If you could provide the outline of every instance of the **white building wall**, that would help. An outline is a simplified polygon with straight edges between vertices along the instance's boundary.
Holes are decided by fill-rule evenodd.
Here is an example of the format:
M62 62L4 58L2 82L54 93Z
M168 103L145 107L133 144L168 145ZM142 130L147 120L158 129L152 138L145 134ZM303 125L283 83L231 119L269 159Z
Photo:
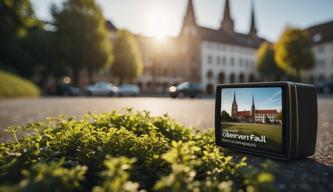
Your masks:
M333 80L333 42L327 42L329 43L317 44L319 45L314 45L312 49L315 57L315 67L313 71L313 74L316 80L320 80L323 78L326 80Z
M276 120L277 115L275 114L256 114L255 117L255 121L258 122L264 122L265 118L265 116L267 116L271 122L277 121Z
M222 71L224 74L224 83L230 83L230 78L231 74L235 75L235 82L240 82L240 73L244 74L244 82L248 82L251 74L252 74L257 78L257 74L255 69L256 57L256 49L252 48L238 46L215 42L209 41L203 41L201 45L201 81L204 87L207 87L208 84L212 84L214 86L218 85L219 75ZM210 70L212 72L212 76L210 79L207 74Z
M302 72L302 76L305 77L305 80L311 80L310 76L311 77L312 77L315 82L317 82L329 80L333 80L333 42L325 42L327 43L316 44L312 46L312 51L314 55L314 67L312 70L304 71Z

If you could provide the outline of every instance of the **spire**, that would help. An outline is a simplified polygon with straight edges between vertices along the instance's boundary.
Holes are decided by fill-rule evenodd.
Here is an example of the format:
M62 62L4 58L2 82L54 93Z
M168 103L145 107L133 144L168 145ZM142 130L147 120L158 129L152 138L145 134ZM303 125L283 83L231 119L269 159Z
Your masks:
M252 93L252 108L255 108L254 101L254 95Z
M192 0L188 0L188 4L186 12L184 24L190 22L193 24L194 23L196 23L195 15L194 11L193 2Z
M234 91L233 105L234 104L236 104L236 96Z
M253 1L252 0L251 11L251 20L249 34L255 36L257 35L257 31L255 21L254 5Z
M194 26L195 28L196 24L195 14L194 11L193 2L192 0L188 0L188 3L185 16L184 18L183 25L181 30L181 34L188 34L190 30L188 29L193 27L191 26Z
M234 32L234 23L231 17L230 10L229 0L226 0L225 3L223 17L221 24L221 29L226 31L227 32Z

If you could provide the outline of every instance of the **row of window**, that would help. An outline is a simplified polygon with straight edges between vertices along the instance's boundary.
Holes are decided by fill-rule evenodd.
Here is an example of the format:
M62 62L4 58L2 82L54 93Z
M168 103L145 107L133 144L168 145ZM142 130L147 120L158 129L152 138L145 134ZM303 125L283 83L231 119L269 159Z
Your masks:
M264 114L256 114L256 118L257 116L260 117L265 117L266 116L271 117L275 117L275 115L271 114L266 114L268 115Z
M219 43L209 42L205 42L205 46L207 49L216 50L220 50L234 52L242 53L251 55L252 54L256 54L256 50L255 49L251 49L247 48L233 46Z
M222 64L222 65L226 66L228 62L226 57L223 57L217 56L215 61L215 63L212 55L208 55L207 58L207 62L208 64L212 64L216 63L218 65ZM246 67L254 67L254 61L252 60L244 59L240 58L239 60L238 58L238 65L241 67L245 66ZM229 60L229 62L230 66L234 66L236 62L234 58L232 56Z
M316 63L317 67L325 67L326 65L326 60L324 59L317 59ZM331 64L332 66L330 67L333 67L333 56L331 59Z
M218 83L224 83L229 80L230 83L241 82L239 83L247 82L245 81L251 82L255 81L255 76L254 74L250 74L247 78L245 74L243 73L239 73L241 74L237 75L233 73L230 74L227 78L224 72L220 72L217 77ZM214 79L213 78L214 76L213 71L209 70L206 75L208 80Z
M321 45L317 46L315 51L318 53L323 53L327 50L325 50L325 45ZM333 52L333 46L332 44L331 49ZM328 46L327 48L329 48Z

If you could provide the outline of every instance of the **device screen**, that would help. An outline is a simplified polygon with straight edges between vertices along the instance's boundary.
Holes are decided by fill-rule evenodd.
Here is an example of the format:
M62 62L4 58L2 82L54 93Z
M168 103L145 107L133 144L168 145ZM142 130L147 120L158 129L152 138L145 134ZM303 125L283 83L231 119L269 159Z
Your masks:
M254 87L252 88L223 88L221 94L221 117L222 139L222 143L230 144L242 147L248 147L261 150L267 150L275 152L282 152L282 128L283 124L282 97L282 87Z

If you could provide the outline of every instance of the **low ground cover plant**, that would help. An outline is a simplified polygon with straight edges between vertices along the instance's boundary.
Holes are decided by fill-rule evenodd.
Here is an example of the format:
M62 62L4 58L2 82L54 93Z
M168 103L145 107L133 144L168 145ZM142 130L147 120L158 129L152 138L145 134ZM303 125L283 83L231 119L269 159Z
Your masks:
M40 91L38 87L31 82L27 80L10 73L6 72L0 70L0 100L1 98L22 97L35 97L40 95Z
M267 166L260 168L247 165L246 159L235 160L232 156L226 155L223 150L214 144L214 136L210 133L194 133L189 129L178 123L166 115L155 117L146 112L136 112L130 109L97 115L89 114L80 120L70 117L61 116L30 124L20 127L9 127L7 131L11 132L14 138L12 142L0 143L0 191L91 191L95 192L114 191L245 191L274 191L273 184L273 177L269 172ZM17 136L17 132L23 132L27 135L20 140Z

